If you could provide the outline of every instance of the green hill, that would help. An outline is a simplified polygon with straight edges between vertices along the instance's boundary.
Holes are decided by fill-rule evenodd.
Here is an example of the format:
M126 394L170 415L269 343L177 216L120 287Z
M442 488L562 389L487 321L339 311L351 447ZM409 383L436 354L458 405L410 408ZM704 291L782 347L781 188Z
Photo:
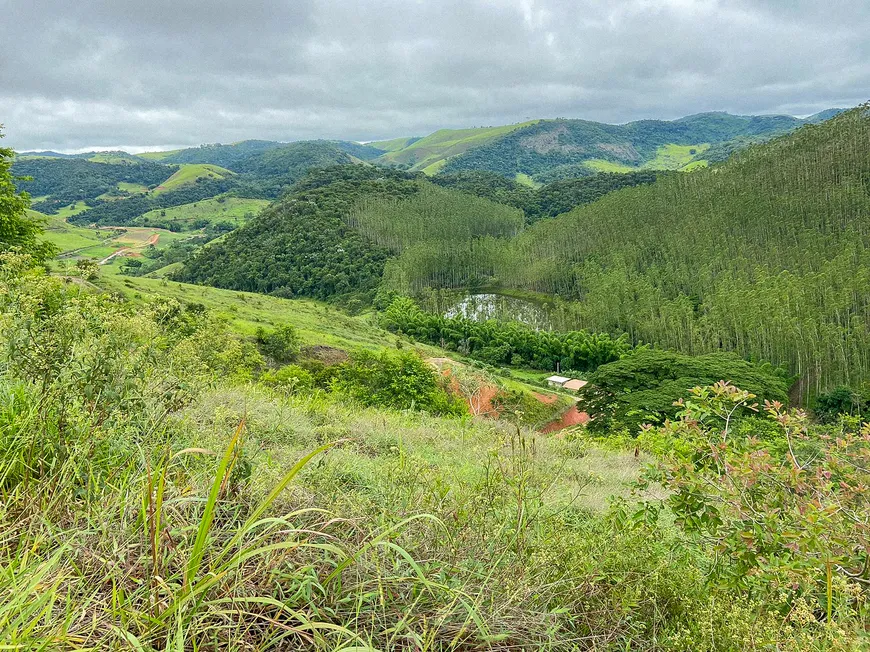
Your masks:
M183 186L199 182L201 180L218 180L230 178L234 173L226 169L216 165L206 164L182 164L172 175L155 188L153 192L156 195L178 189Z
M460 129L442 129L421 139L408 139L409 144L402 148L397 148L397 141L386 141L395 148L382 156L378 161L387 164L397 164L407 167L413 171L428 169L432 174L449 158L497 139L515 130L534 123L527 122L514 125Z
M288 197L265 210L251 222L204 248L193 257L177 275L178 280L207 284L217 287L274 294L287 297L304 296L324 299L347 295L367 296L370 301L380 280L388 253L386 249L371 242L345 224L344 218L359 198L369 194L400 196L414 193L419 188L408 174L366 166L344 165L313 174L300 183Z
M32 179L16 182L19 188L43 199L35 208L47 213L54 212L76 201L94 199L106 193L118 190L120 184L132 184L149 187L165 182L173 175L174 169L163 165L142 161L138 164L98 162L77 158L65 157L16 160L13 166L13 174Z
M367 143L367 144L384 152L392 152L404 149L421 139L421 137L411 137L409 138L398 138L381 141L375 141Z
M145 213L136 219L133 223L143 226L162 226L167 228L171 225L175 228L189 230L211 224L229 223L234 227L239 226L250 219L269 204L268 200L249 199L219 196L192 203L161 209L155 209Z
M737 116L724 113L703 113L673 121L647 120L617 125L578 120L542 120L507 133L453 156L440 169L440 173L453 173L465 170L488 170L512 179L521 174L543 183L601 172L624 172L640 169L680 169L693 161L700 161L704 150L712 145L740 138L766 138L785 133L810 121L788 116Z

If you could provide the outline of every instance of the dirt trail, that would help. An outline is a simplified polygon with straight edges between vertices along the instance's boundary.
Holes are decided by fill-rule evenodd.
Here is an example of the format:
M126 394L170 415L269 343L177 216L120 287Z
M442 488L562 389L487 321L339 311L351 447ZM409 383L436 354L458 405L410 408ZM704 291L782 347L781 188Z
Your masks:
M131 252L131 248L126 247L116 251L97 263L100 265L104 265L111 261L114 258L120 255L124 255L129 252Z

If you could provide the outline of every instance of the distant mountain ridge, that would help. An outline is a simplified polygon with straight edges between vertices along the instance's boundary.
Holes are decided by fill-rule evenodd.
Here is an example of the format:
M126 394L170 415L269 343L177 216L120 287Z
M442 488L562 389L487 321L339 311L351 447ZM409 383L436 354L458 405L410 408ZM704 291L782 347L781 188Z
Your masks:
M760 116L741 116L720 112L700 113L671 121L645 120L616 125L580 120L544 120L512 131L504 136L450 158L441 166L441 172L450 173L471 170L486 170L511 178L521 174L542 183L568 178L586 176L599 171L627 171L641 169L675 169L708 164L702 153L708 148L738 139L750 139L757 142L790 132L804 125L821 121L840 111L833 108L805 119L782 115Z
M355 159L429 174L448 173L470 170L492 171L508 178L528 178L540 183L591 175L597 172L621 172L642 169L689 169L708 163L703 151L711 146L714 162L726 153L787 133L803 125L824 121L840 113L843 109L828 109L804 118L785 115L735 115L724 112L704 112L672 120L642 120L621 124L613 124L576 119L540 119L511 125L438 130L424 137L403 137L366 143L338 140L319 140L288 142L264 140L247 140L229 144L206 144L196 147L134 155L120 151L67 154L51 151L29 151L18 154L18 160L38 158L78 158L94 162L131 163L146 161L168 164L213 164L238 172L238 167L250 167L253 158L279 149L332 148Z

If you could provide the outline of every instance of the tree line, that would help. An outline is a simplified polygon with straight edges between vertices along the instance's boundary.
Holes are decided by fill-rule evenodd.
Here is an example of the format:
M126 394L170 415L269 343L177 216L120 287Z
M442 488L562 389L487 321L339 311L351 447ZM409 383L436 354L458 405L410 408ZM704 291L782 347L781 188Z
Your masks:
M629 352L631 348L626 337L613 338L607 333L537 331L518 323L490 320L482 322L460 317L447 317L422 311L412 299L398 296L384 312L384 325L389 329L444 348L457 351L493 365L528 366L544 370L555 370L557 366L564 371L587 371L616 360Z

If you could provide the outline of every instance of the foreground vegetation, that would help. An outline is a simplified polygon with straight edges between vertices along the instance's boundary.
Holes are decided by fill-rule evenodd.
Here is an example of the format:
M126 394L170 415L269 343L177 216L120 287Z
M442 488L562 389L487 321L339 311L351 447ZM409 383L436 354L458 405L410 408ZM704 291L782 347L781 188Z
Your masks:
M0 485L4 496L0 542L0 626L4 640L19 649L855 649L852 631L864 615L859 585L837 572L829 595L822 579L804 572L809 578L799 589L778 594L773 584L756 583L751 599L742 587L703 581L706 565L717 557L702 543L649 516L641 518L631 503L590 502L590 496L629 495L628 488L594 474L608 457L640 470L632 455L593 452L579 439L549 439L509 424L383 408L364 408L340 384L332 391L254 383L265 361L252 341L239 338L196 306L166 300L135 307L28 268L20 257L4 257L0 327L6 343L0 364ZM823 595L837 596L816 610L815 581L822 581ZM285 337L270 346L295 353ZM348 390L361 372L343 377Z
M867 560L867 430L847 419L823 429L771 402L760 417L752 395L723 382L690 393L671 422L643 431L627 451L600 449L579 430L544 437L526 427L523 410L504 403L499 420L474 419L462 398L463 378L438 373L409 346L362 318L339 317L317 304L204 290L156 279L127 279L80 264L76 275L51 276L40 263L49 253L22 197L0 176L0 551L0 641L15 650L396 650L857 650L865 648ZM324 360L314 343L327 324L350 345L362 335L369 350ZM305 317L305 332L282 319L294 304ZM637 493L626 483L654 461Z

